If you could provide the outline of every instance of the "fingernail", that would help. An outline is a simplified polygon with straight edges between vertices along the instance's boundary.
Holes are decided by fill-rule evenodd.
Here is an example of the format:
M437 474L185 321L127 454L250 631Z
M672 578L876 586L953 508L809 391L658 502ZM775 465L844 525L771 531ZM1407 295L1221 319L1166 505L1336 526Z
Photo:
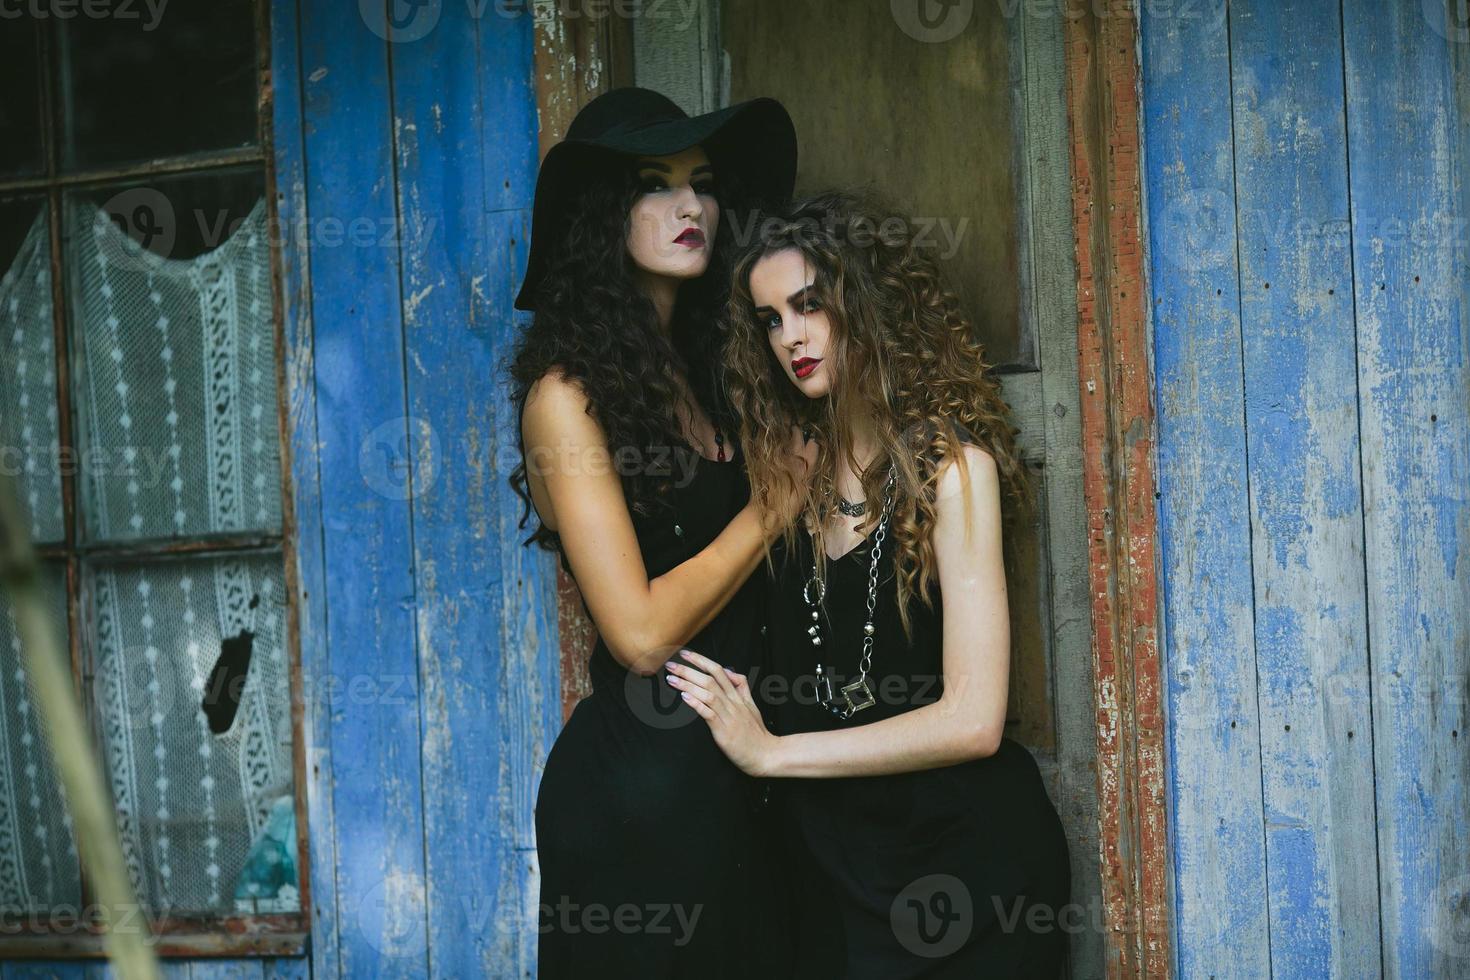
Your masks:
M666 682L672 686L677 686L679 680L680 679L673 675L666 676Z
M681 648L680 655L686 658L690 657L692 651L686 650L682 650Z
M671 669L678 666L674 661L668 661L665 665L666 669Z

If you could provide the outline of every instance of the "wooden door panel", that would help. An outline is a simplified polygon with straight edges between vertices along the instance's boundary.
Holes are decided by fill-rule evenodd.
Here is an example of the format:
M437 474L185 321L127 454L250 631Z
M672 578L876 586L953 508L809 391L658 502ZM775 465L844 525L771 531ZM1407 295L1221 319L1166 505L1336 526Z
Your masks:
M729 102L765 95L779 98L791 112L800 138L799 194L834 188L871 187L892 204L897 214L916 218L973 321L991 362L1011 371L1036 369L1035 340L1021 312L1014 90L1010 77L1009 34L998 4L979 4L963 33L942 43L924 43L904 33L887 3L854 3L849 0L733 0L721 6L721 41L729 59Z

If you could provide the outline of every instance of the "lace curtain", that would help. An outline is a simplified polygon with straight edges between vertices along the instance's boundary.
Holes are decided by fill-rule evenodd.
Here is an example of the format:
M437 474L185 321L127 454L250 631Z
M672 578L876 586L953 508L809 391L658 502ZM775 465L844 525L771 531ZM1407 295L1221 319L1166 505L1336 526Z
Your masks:
M40 208L10 269L0 279L0 441L0 469L17 479L21 505L29 514L31 538L38 542L54 542L64 538L60 467L56 464L59 452L54 335L47 214Z
M218 247L191 260L165 259L142 247L92 205L71 208L75 266L80 295L76 301L83 381L79 399L85 521L89 538L113 540L279 529L280 513L275 367L264 201L259 202L235 232Z
M292 911L298 907L292 796L292 741L281 555L271 551L207 557L86 561L83 619L93 672L91 691L129 872L140 899L157 911ZM260 201L224 243L192 260L167 260L142 248L90 203L68 207L79 461L78 488L84 538L111 542L279 530L281 523L274 345L264 201ZM227 699L211 675L230 650L243 673L235 682L239 702L227 729L216 734L202 705ZM0 788L0 835L5 812L28 804L23 785L10 778ZM67 899L63 887L31 885L16 901L49 905ZM6 774L23 771L24 761L4 740ZM27 356L40 363L53 356L36 340L24 344ZM22 249L14 282L24 282L31 257ZM8 686L1 691L7 719L19 702ZM11 904L10 880L0 876L0 902Z
M23 662L16 622L8 602L0 595L0 908L8 912L38 913L56 907L80 910L78 854L44 727L31 693ZM66 607L64 576L59 568L49 567L42 586L53 620L65 637Z
M0 278L0 468L13 477L33 540L50 543L64 537L57 418L56 371L47 214L40 206L11 267ZM8 602L0 594L0 909L33 914L57 906L78 909L80 900L78 856L41 717L32 699L15 620ZM60 636L66 636L66 600L63 570L50 565L43 578L43 591Z
M283 601L278 555L263 558L237 558L114 566L95 574L97 664L94 686L108 770L130 875L138 895L152 908L192 911L233 907L235 898L247 900L250 882L241 877L254 843L269 847L265 832L272 805L291 794L291 731ZM213 734L201 705L224 640L245 632L252 637L252 656L234 722L224 734ZM295 909L295 877L283 894L261 895L263 908Z

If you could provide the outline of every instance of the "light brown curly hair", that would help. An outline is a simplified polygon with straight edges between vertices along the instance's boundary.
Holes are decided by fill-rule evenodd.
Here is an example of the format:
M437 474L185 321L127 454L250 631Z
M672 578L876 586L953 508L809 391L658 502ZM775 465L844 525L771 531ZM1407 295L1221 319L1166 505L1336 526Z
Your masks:
M835 478L839 458L858 469L843 421L868 412L881 445L860 478L866 500L880 502L891 463L895 478L889 533L893 536L900 616L907 635L910 630L908 600L915 593L933 607L935 498L940 465L954 455L968 492L969 475L960 443L974 442L994 457L1006 497L1022 512L1031 509L1031 481L1017 450L1009 409L970 323L933 262L911 233L912 224L867 196L830 191L807 199L762 222L752 243L737 261L727 312L730 329L725 349L731 405L737 415L754 499L763 510L776 511L801 491L783 460L790 451L792 425L804 426L820 444L815 472L801 503L802 518L814 529L813 560L825 581L826 563L823 528L835 509ZM813 400L794 388L770 347L767 325L757 319L750 287L751 270L762 257L789 249L800 252L814 271L813 289L831 324L832 337L824 357L835 369L835 381L828 397ZM881 515L881 506L872 506L857 531L866 532ZM789 551L797 541L794 523L783 534Z

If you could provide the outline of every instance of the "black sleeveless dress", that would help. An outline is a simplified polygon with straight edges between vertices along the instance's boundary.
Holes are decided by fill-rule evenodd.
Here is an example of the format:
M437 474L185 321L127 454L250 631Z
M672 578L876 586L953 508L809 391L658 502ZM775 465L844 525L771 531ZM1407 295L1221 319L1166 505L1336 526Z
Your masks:
M1070 881L1068 847L1061 823L1029 750L1006 737L995 755L951 766L882 776L773 781L798 882L800 974L803 978L1056 978L1065 959ZM880 554L869 684L878 702L842 721L815 700L816 652L808 634L813 618L801 591L812 570L811 537L799 530L796 549L777 544L768 608L768 658L775 679L755 687L772 730L782 734L867 725L932 702L942 694L942 608L936 583L932 610L916 597L910 599L912 639L906 642L899 617L890 534ZM827 563L828 586L820 617L822 663L835 688L858 677L873 538L871 534L848 553Z
M600 637L589 661L592 693L579 702L549 753L537 797L536 826L540 869L539 976L545 980L786 977L790 968L783 890L775 883L780 863L771 859L772 820L765 786L742 774L716 747L707 725L666 681L666 671L642 678L620 666ZM748 501L749 489L739 448L728 462L714 462L688 449L684 466L694 466L687 485L674 487L674 512L632 518L649 578L660 576L706 548ZM685 646L748 673L760 657L765 575L753 574L725 608Z

